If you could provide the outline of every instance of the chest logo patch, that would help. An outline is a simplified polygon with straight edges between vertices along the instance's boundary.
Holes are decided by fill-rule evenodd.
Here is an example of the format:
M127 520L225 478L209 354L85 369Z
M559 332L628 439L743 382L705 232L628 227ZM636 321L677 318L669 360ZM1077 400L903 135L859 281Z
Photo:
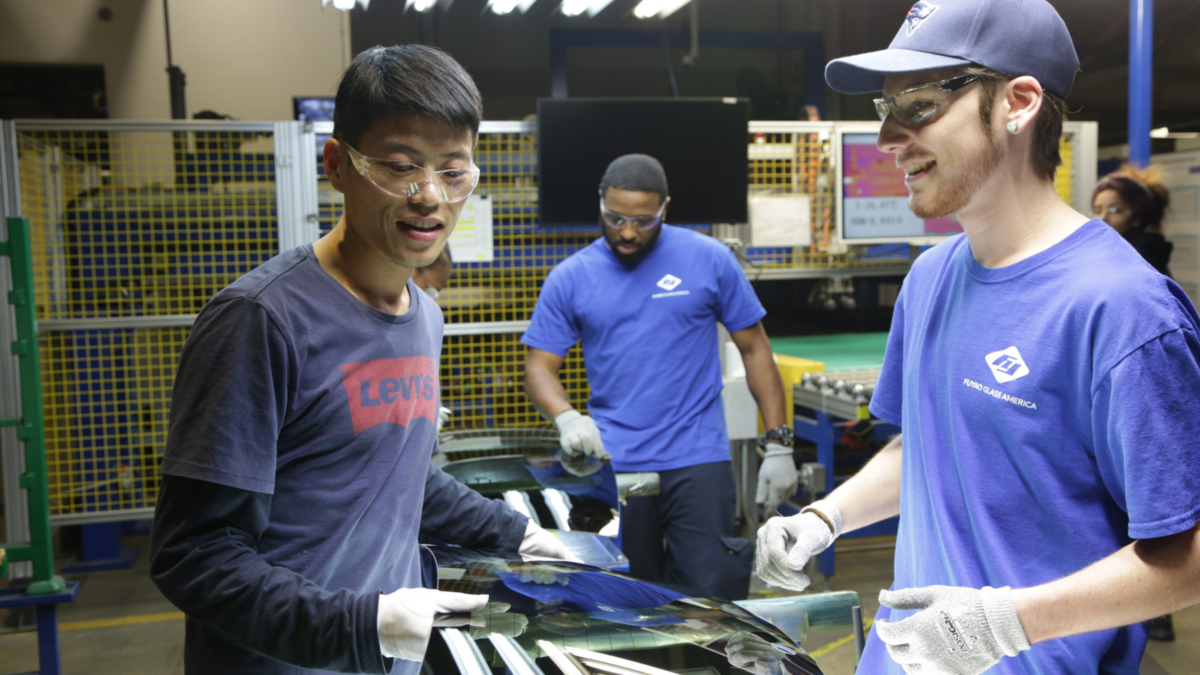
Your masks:
M670 274L667 274L655 284L666 291L671 291L681 284L682 280Z
M988 354L985 359L997 382L1002 384L1027 376L1031 372L1016 347L1012 346L1006 349Z
M424 417L435 423L438 406L438 376L436 359L420 356L377 360L340 366L344 374L342 383L348 395L351 418L355 435L380 424L391 423L407 427L415 418Z

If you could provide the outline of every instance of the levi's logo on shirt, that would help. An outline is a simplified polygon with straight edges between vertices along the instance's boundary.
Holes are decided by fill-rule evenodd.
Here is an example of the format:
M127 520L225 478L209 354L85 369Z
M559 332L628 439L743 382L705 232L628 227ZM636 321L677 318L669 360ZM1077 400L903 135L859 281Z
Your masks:
M348 394L350 411L355 435L382 423L392 423L407 427L413 419L424 417L435 423L437 411L438 384L436 359L429 357L418 356L377 360L340 366L345 375L342 382Z

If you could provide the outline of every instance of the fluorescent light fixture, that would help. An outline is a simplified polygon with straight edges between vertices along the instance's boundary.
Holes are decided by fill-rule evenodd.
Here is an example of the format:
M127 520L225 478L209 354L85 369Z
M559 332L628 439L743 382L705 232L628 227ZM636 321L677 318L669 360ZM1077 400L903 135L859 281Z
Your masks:
M357 5L361 6L364 10L368 9L370 0L322 0L322 9L325 9L328 5L332 4L335 9L346 11L353 9Z
M560 8L563 15L568 16L577 16L586 12L589 18L593 17L610 4L613 0L564 0Z
M437 4L437 0L406 0L405 11L406 11L410 8L414 9L418 12L425 12L430 10Z
M655 17L665 19L692 0L642 0L634 9L634 15L638 18L648 18Z
M515 9L524 14L536 0L489 0L488 5L492 12L499 15L506 15L512 13Z
M1152 129L1149 134L1151 138L1169 138L1169 129L1166 127L1162 127L1160 128Z

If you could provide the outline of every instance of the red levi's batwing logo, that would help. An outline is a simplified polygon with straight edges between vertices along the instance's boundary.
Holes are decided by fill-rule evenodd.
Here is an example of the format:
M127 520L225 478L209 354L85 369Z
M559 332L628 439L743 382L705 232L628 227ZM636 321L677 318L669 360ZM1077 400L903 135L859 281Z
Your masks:
M340 366L345 375L342 381L348 395L353 426L355 435L379 424L392 423L407 427L413 419L424 417L435 423L437 413L438 383L436 359L429 357L404 357L378 360Z

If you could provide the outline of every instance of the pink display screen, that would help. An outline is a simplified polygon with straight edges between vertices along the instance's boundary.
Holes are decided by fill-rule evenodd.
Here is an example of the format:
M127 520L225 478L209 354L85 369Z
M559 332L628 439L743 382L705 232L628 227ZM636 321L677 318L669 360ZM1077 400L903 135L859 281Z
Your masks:
M962 232L961 224L951 216L928 220L917 217L907 208L908 190L904 181L904 172L896 166L895 155L881 151L876 146L876 135L869 133L843 134L843 224L842 235L845 240L867 239L880 240L886 239L909 240L924 237L942 237Z

